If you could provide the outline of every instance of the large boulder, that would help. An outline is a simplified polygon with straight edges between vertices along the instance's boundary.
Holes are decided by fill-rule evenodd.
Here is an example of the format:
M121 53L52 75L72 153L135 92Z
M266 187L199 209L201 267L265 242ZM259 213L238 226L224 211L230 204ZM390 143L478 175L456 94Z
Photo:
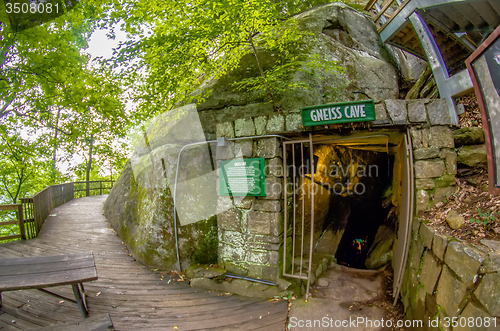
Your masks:
M377 102L388 99L396 99L399 95L398 81L399 75L397 58L392 50L382 42L375 26L368 16L342 3L332 3L311 9L292 18L297 22L298 28L307 34L302 38L300 46L292 50L295 55L303 58L318 57L320 61L337 61L345 69L343 73L331 73L322 68L311 70L301 70L292 72L284 79L288 82L300 82L307 88L289 89L274 96L276 103L282 111L295 110L308 106L333 102L373 99ZM254 91L236 90L231 84L247 78L259 77L259 70L254 54L248 54L241 59L239 66L219 79L208 82L204 88L211 91L211 95L198 105L198 110L204 111L200 115L206 132L214 133L217 121L234 121L237 117L267 115L274 111L264 90ZM259 60L264 70L270 69L280 57L279 52L258 49Z
M182 267L186 268L193 263L216 263L218 242L217 225L215 213L216 199L216 176L211 164L211 156L206 144L184 149L181 156L179 168L177 164L180 148L191 143L205 140L195 107L187 106L159 116L149 124L149 128L138 141L132 155L110 193L104 205L104 213L111 225L127 245L131 253L139 260L148 265L166 269L177 269L176 239L175 237L173 192L176 192L177 228L178 237L177 241ZM188 189L196 186L196 190Z

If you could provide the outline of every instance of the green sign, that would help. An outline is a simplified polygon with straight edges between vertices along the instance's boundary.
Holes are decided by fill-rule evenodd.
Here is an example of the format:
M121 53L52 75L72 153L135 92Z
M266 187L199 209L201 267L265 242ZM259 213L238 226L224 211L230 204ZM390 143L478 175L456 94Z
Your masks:
M307 107L303 108L301 113L304 127L309 126L345 123L367 121L371 121L375 120L375 109L373 100L363 100L365 101L360 101L337 103Z
M250 159L242 159L219 162L220 168L219 180L220 186L220 195L245 196L265 196L265 162L264 158L252 158Z

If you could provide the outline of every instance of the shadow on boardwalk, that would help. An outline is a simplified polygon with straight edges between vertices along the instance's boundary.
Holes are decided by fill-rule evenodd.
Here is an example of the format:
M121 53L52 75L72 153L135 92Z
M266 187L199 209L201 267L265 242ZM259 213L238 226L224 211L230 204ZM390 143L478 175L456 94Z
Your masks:
M134 260L104 217L102 207L106 196L94 196L73 200L53 210L46 221L38 238L26 241L18 241L0 245L0 258L52 255L92 251L95 257L99 280L85 284L91 317L105 312L110 314L116 330L175 330L204 330L209 329L226 330L284 330L287 313L287 301L274 303L265 299L255 299L192 288L186 283L178 281L175 276L158 274ZM0 330L24 330L61 323L75 322L82 319L76 304L62 300L36 290L3 292L3 306L0 310ZM71 286L50 288L54 292L72 298Z

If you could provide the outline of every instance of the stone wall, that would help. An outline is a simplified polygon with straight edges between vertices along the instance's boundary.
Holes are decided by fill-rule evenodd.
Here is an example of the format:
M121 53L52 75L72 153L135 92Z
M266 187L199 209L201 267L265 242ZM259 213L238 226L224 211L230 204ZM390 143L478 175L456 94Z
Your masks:
M331 134L349 131L354 135L367 129L393 130L405 133L405 127L409 126L413 142L416 192L417 202L416 208L420 212L437 203L454 192L457 156L454 150L453 132L448 124L450 120L445 100L423 100L414 101L390 100L376 103L376 121L361 123L362 127L354 132L350 123L332 126L303 127L300 111L290 111L250 117L243 117L232 121L217 123L215 136L229 139L249 137L257 138L230 141L228 147L217 147L217 160L233 159L237 156L247 158L263 156L266 160L266 187L269 193L264 197L246 198L240 201L233 201L228 197L220 196L218 202L219 256L219 264L228 271L250 276L274 280L278 278L280 273L279 265L282 253L283 236L282 185L283 181L282 166L282 138L258 138L256 136L277 134L282 135L314 133Z
M265 158L266 180L266 197L239 197L219 196L217 206L217 220L219 239L218 259L219 265L228 271L243 275L271 280L277 280L279 276L279 262L282 249L280 245L283 231L282 198L283 177L282 168L282 151L280 139L273 137L267 138L230 141L226 147L217 147L217 161L239 158L245 158L260 157ZM255 131L249 131L239 134L248 135L255 134ZM234 136L233 132L227 131L228 136ZM250 124L245 129L251 128Z
M407 319L414 320L423 320L424 326L428 324L429 319L434 320L438 318L441 322L441 328L446 329L446 317L452 318L457 317L463 321L473 318L477 326L476 318L481 318L484 323L486 317L500 317L500 289L498 285L500 281L500 247L497 241L482 240L483 246L467 244L459 240L440 234L439 232L415 218L413 226L411 245L401 293ZM459 330L481 329L468 326Z

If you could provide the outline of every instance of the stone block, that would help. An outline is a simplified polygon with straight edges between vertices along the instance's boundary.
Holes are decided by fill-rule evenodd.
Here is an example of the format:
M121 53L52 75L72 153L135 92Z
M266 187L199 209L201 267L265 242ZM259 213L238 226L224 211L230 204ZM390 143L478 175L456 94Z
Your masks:
M458 163L466 165L470 167L485 167L487 162L487 153L485 145L474 145L470 146L463 146L458 149L458 154L457 161Z
M449 317L454 317L458 315L460 303L461 303L466 294L467 289L467 285L455 278L452 272L448 267L444 264L441 275L439 279L437 288L436 292L436 300L437 304L443 308Z
M470 286L477 281L477 274L481 265L485 258L483 253L463 243L456 241L448 243L444 261L455 273L466 286Z
M451 124L451 120L450 115L446 101L443 99L438 99L427 104L427 112L429 120L432 125L442 125Z
M234 203L235 207L242 209L247 209L245 210L251 209L253 203L255 199L256 198L250 197L234 197Z
M422 222L421 222L420 218L414 218L412 224L412 238L413 240L417 240L418 238L418 233L420 226Z
M272 199L277 200L281 198L282 198L283 182L283 180L279 178L275 177L269 177L265 179L266 189L266 196L260 198L267 199Z
M433 189L435 186L434 180L432 179L416 179L415 183L415 187L418 191L419 189L428 190Z
M443 202L449 198L455 191L455 187L438 187L440 188L436 188L433 197L433 199L430 205L430 208L434 207L437 203L442 202Z
M430 199L428 192L424 190L417 190L416 193L416 206L417 214L419 215L423 213L427 209L429 205Z
M385 105L390 118L392 120L393 124L406 124L407 122L407 114L406 101L404 100L392 99L387 99L389 100L385 100Z
M480 282L478 287L473 293L474 297L484 305L490 315L495 316L500 316L500 274L496 273L491 274L486 274Z
M267 251L263 251L249 250L246 260L251 263L264 264L268 264L269 262L269 255Z
M255 242L268 243L272 243L276 244L280 243L280 239L278 236L270 235L258 235L246 234L245 236L245 240L248 242Z
M437 305L436 300L434 295L427 294L426 297L426 311L430 313L431 313L432 316L435 316L439 311L439 309Z
M225 262L224 265L224 269L231 273L235 273L234 274L246 276L248 273L248 269L243 266L247 264L244 264L240 263L236 264L231 262Z
M269 256L269 264L272 265L278 265L279 261L279 252L275 250L276 251L270 251L268 252Z
M281 211L282 205L282 204L281 200L263 200L257 199L254 204L254 208L252 209L259 211L273 212L277 212Z
M434 230L429 226L423 223L422 223L419 230L419 235L425 247L429 249L433 248L432 247L432 242L434 234Z
M418 272L420 269L422 255L424 248L424 247L423 243L419 240L415 241L412 241L412 245L410 250L409 257L410 261L409 262L410 267Z
M280 133L284 132L285 126L285 119L283 115L281 114L276 114L269 116L266 127L267 133Z
M243 261L246 259L246 255L247 253L245 248L244 247L227 244L223 243L219 243L218 252L219 252L219 256L224 262L229 261L229 262L236 261Z
M435 178L440 177L444 174L445 170L445 166L443 160L434 160L430 161L424 160L426 161L416 161L414 165L415 173L415 178Z
M235 121L235 133L236 137L241 137L252 136L256 135L256 131L254 122L252 118L240 118Z
M265 138L258 140L257 146L256 157L271 158L275 158L281 156L280 153L280 146L281 144L277 138L274 137L270 138Z
M219 160L226 160L233 159L235 158L234 149L234 143L229 141L227 146L217 146L216 149L216 159Z
M429 143L429 132L430 132L429 128L422 128L422 147L424 147L425 148L430 146Z
M413 311L413 315L412 319L415 320L422 320L424 319L425 311L426 291L422 288L420 288L417 294L414 305Z
M241 211L237 209L233 208L231 208L217 215L217 222L218 228L223 230L230 231L240 231L241 229Z
M224 231L222 234L222 242L229 244L231 244L237 246L244 246L245 242L243 234L239 232L231 231Z
M446 216L446 220L448 224L453 230L457 230L465 225L465 218L456 210L450 210Z
M274 159L266 160L265 163L265 172L266 176L283 177L284 173L283 162L281 158L272 158Z
M416 160L429 159L438 157L440 154L440 149L435 146L431 146L433 147L422 148L416 149L413 151L414 157Z
M421 148L423 147L422 140L422 130L415 127L411 127L410 129L410 133L412 140L413 148L416 149Z
M243 140L240 140L234 141L233 149L235 157L238 158L249 158L253 156L253 140L251 139L245 140L247 139Z
M446 173L451 174L456 174L457 172L457 154L454 150L450 149L442 149L440 153L440 157L444 159L445 163Z
M455 144L457 147L465 145L472 145L483 144L485 141L484 132L482 128L476 127L466 127L458 129L454 132L454 136Z
M280 245L279 244L261 243L253 242L251 242L246 244L248 248L258 250L274 251L278 251L280 249Z
M434 234L432 250L436 256L438 258L442 261L444 261L444 258L446 249L448 242L448 238L444 235L441 234L436 231Z
M261 116L254 118L254 120L256 131L256 135L263 135L267 134L266 125L267 127L267 116Z
M302 118L300 113L290 113L286 115L286 132L302 131L303 129L302 122Z
M233 207L233 203L230 197L228 196L219 196L218 200L217 201L216 213L218 214L223 212Z
M459 320L463 318L467 321L470 319L475 321L472 323L462 323L466 325L462 326L458 325L458 326L452 329L455 331L491 330L484 326L484 322L486 321L486 318L491 318L491 316L481 308L472 302L469 302L461 314ZM479 328L479 323L475 324L479 319L483 322ZM494 326L493 321L492 321L490 326Z
M420 275L420 283L424 286L425 292L431 295L433 294L442 268L441 264L431 251L426 251L423 258L422 271Z
M442 148L454 148L453 131L447 126L432 126L429 130L429 145Z
M480 274L499 272L500 272L500 254L496 252L490 252L487 259L485 260L480 268Z
M440 187L455 186L456 184L456 182L455 175L449 174L445 174L439 178L435 179L435 185L436 187Z
M408 106L408 115L409 121L414 123L423 122L427 122L427 116L425 104L425 101L421 100L418 101L409 103Z
M217 137L234 138L235 136L234 127L234 123L232 122L225 122L221 123L217 123L216 126L216 131Z
M375 116L376 120L372 123L377 124L390 124L390 120L389 119L383 103L377 103L379 104L375 104Z
M272 234L277 235L275 230L277 225L279 222L279 213L274 213L254 211L250 211L248 215L248 226L250 234L270 235Z
M271 280L273 281L278 279L279 275L279 267L277 266L262 266L262 278L264 279Z

